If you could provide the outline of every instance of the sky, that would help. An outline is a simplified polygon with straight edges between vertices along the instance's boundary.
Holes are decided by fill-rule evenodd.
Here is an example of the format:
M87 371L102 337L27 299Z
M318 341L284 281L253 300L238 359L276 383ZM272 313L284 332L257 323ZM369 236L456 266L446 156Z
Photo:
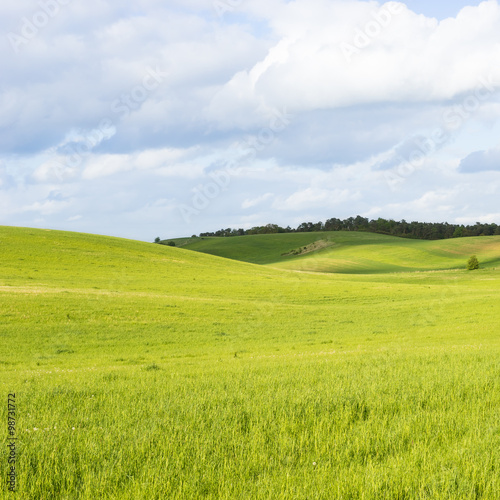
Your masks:
M360 215L370 218L453 223L500 222L500 6L497 0L475 0L386 2L347 0L135 0L132 5L100 0L23 0L0 4L0 225L46 228L110 235L146 241L185 236L225 228L245 228L272 223L284 226Z

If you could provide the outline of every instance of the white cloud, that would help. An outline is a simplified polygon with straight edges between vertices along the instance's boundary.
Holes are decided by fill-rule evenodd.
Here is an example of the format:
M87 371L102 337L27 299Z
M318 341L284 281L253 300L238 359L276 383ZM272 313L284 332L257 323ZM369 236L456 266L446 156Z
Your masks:
M63 200L47 200L43 202L36 202L30 205L25 206L21 208L21 212L35 212L44 215L52 215L57 214L65 210L70 206L70 202Z
M485 224L494 222L500 220L500 212L494 212L496 213L480 214L474 216L464 217L459 217L454 221L458 224L469 225L473 225L478 222Z
M338 189L330 190L310 187L304 190L298 191L289 196L283 200L276 200L273 206L276 210L289 211L302 211L320 208L328 210L332 210L342 203L350 202L359 200L361 196L359 192L352 193L347 189Z
M204 166L186 162L185 158L189 156L189 151L184 151L176 149L166 148L159 150L146 150L135 154L97 155L92 155L88 160L82 173L82 178L88 180L92 180L134 170L144 171L149 170L153 171L158 175L169 177L173 177L192 178L202 174Z
M283 6L277 24L282 39L269 51L268 56L252 68L239 73L220 91L214 101L218 110L224 102L228 103L228 114L235 106L243 112L250 107L266 106L272 108L287 106L296 111L352 106L368 103L436 101L450 99L475 89L480 77L487 78L491 75L497 86L500 81L500 54L495 45L500 39L500 9L496 1L483 2L478 8L464 9L456 19L448 19L442 22L420 16L403 7L401 14L393 14L386 28L379 24L380 35L369 38L367 47L356 49L360 52L349 62L341 49L343 44L354 44L360 29L370 32L366 27L376 24L374 16L388 8L372 2L329 2L325 0L298 0Z
M43 183L61 183L73 180L78 174L78 169L64 164L64 159L60 157L56 157L52 160L50 160L40 165L33 173L33 178L36 182Z
M267 193L263 195L256 198L251 199L247 199L243 201L241 207L244 209L249 209L259 205L273 198L273 193Z

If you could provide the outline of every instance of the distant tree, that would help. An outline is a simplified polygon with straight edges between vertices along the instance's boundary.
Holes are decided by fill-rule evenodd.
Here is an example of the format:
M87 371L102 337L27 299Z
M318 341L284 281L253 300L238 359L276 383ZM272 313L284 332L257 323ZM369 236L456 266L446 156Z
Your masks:
M168 241L167 244L168 246L172 246L175 247L176 245L174 241Z
M264 226L255 226L248 230L228 228L213 232L200 233L200 237L226 237L264 234L327 231L365 231L391 235L408 238L432 240L476 236L487 236L500 235L500 227L496 224L483 224L478 222L472 226L459 225L446 223L425 223L414 221L410 223L404 220L398 221L391 219L379 218L375 220L370 220L360 215L342 220L334 217L323 222L303 222L296 229L289 226L284 228L274 224L268 224Z
M340 231L342 228L342 222L340 219L336 218L331 218L326 221L324 226L326 231Z
M369 225L369 220L366 218L362 217L358 215L354 220L354 227L356 231L363 231L368 229Z
M297 229L297 232L311 232L317 230L317 225L311 222L304 222L299 225ZM320 224L322 223L317 223Z
M484 225L483 234L485 236L489 236L494 235L496 229L494 224L486 224Z
M475 270L479 269L479 262L476 256L477 255L472 255L469 259L467 265L467 269L470 270Z
M160 237L156 237L154 242L156 243L160 243L161 240Z

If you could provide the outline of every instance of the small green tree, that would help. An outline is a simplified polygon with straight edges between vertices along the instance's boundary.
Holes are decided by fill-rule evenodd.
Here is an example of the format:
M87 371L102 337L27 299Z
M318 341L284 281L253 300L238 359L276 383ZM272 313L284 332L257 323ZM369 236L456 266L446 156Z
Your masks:
M173 241L168 241L167 244L169 246L176 246L175 242Z
M160 243L161 240L160 237L156 237L154 242L156 243Z
M479 269L479 262L476 256L477 255L472 255L469 259L467 265L467 269L470 270L475 270Z

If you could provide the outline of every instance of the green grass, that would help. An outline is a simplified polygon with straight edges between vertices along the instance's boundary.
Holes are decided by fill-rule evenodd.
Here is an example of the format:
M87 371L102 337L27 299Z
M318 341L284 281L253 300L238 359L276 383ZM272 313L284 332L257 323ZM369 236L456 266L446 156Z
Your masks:
M438 270L448 251L477 253L480 261L489 255L490 266L470 273L464 269L426 272L383 273L391 251L400 256L402 251L379 235L360 234L372 248L352 244L350 249L382 267L367 274L313 274L273 268L294 261L285 257L265 267L176 248L83 234L0 227L0 383L4 400L2 422L5 418L7 393L15 391L18 409L18 499L146 499L237 498L494 499L500 497L500 327L498 323L500 274L494 267L496 238L456 240L446 250L436 242L425 242L425 266ZM308 240L263 243L263 256L311 244ZM294 260L314 262L318 254L307 254ZM342 249L332 247L321 252L349 251L347 238ZM7 471L5 445L1 469ZM10 498L4 486L0 498ZM472 245L486 245L472 252Z
M179 240L184 248L227 258L260 264L265 264L284 269L324 272L347 273L379 273L457 269L465 268L468 258L473 254L477 254L482 267L492 268L500 265L500 236L450 239L435 241L413 240L371 233L341 231L336 232L296 233L245 236L224 238L198 238ZM308 246L317 241L324 241L324 248L308 253ZM288 254L293 250L303 250L306 246L306 253L297 256Z

